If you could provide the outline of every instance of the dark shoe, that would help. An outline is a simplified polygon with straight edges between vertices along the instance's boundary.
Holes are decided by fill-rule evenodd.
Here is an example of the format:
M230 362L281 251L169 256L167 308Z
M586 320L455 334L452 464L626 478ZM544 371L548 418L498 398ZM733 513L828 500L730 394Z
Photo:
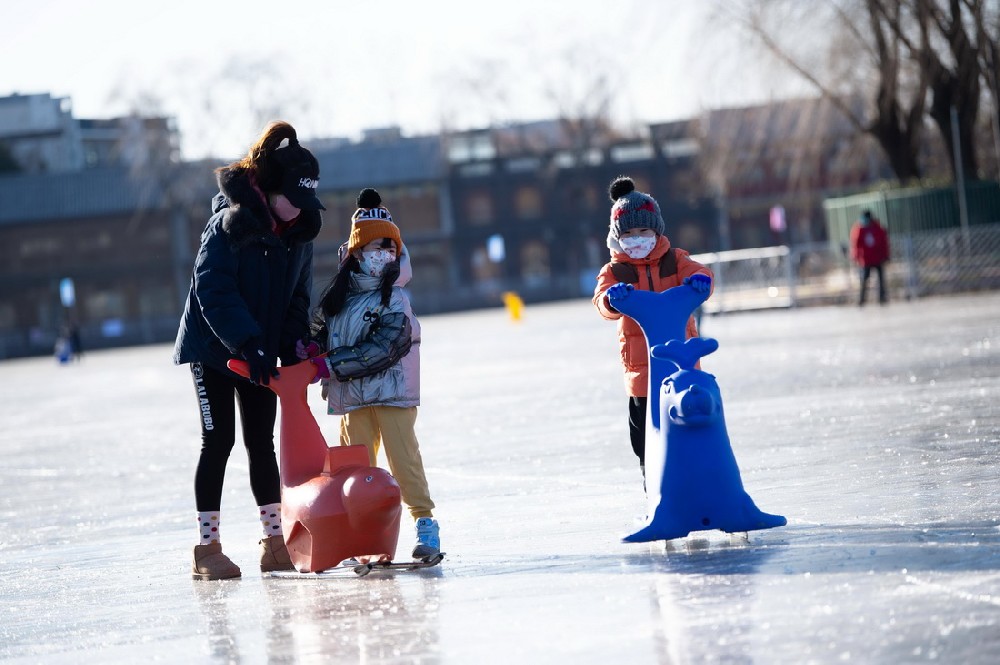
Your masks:
M276 535L264 538L260 542L262 549L260 561L260 572L289 571L295 569L282 536Z
M196 545L193 553L192 578L198 580L213 580L237 578L241 577L241 570L232 560L222 552L220 543L216 542L204 545Z

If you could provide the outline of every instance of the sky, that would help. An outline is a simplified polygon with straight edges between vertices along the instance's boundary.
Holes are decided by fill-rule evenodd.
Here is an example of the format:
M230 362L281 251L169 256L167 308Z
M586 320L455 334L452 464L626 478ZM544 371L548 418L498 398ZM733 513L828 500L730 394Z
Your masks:
M70 98L75 117L105 118L137 111L173 116L179 125L184 158L242 155L268 120L279 116L296 126L305 145L309 137L358 137L367 129L397 126L407 135L484 126L490 123L552 118L566 112L593 110L606 100L612 119L623 124L664 121L691 116L704 109L761 101L785 94L770 72L749 66L744 43L719 28L701 0L506 0L499 2L380 0L357 2L300 0L293 2L174 0L167 2L45 0L1 0L5 33L0 45L0 95L41 93Z

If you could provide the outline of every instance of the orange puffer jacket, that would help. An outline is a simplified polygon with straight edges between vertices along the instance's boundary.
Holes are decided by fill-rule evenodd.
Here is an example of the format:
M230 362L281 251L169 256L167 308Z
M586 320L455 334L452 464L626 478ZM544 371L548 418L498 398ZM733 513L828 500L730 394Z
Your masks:
M670 274L674 264L667 258L661 266L661 261L671 248L669 239L665 236L660 236L656 245L649 255L642 259L633 259L623 252L612 250L612 261L603 267L598 276L593 301L602 318L618 321L618 333L621 357L625 372L625 385L628 396L646 397L648 390L648 350L644 334L636 321L610 308L606 294L607 289L622 280L615 276L615 264L626 264L636 270L638 281L634 283L635 288L659 292L680 285L685 278L697 273L704 274L714 278L712 271L704 265L690 259L687 251L676 248L672 250L677 268ZM693 316L688 320L686 333L688 338L699 336ZM624 272L630 272L626 266Z

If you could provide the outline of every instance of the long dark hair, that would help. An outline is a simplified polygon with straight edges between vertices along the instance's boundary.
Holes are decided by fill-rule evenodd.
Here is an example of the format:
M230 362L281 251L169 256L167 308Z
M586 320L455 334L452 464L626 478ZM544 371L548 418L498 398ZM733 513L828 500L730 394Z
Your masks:
M328 319L340 313L345 305L350 288L351 274L360 272L360 263L354 255L348 254L337 273L326 287L314 312L311 336L325 347L327 334L326 323ZM397 256L396 260L386 265L379 285L382 307L388 307L391 297L393 287L400 273L400 263L401 257ZM392 240L384 239L383 246L392 246Z

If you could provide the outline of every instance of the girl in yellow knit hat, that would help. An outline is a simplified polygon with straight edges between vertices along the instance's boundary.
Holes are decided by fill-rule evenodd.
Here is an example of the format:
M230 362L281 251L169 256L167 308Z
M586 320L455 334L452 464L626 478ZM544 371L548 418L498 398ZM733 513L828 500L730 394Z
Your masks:
M412 274L399 230L376 190L367 188L360 192L349 239L339 270L323 294L316 312L312 338L329 351L325 358L310 358L324 383L329 414L341 416L340 445L362 444L368 447L370 462L374 465L381 446L385 451L389 469L400 486L402 498L415 521L416 541L412 554L415 559L430 557L440 552L440 537L414 427L419 403L419 361L420 327L402 287Z

